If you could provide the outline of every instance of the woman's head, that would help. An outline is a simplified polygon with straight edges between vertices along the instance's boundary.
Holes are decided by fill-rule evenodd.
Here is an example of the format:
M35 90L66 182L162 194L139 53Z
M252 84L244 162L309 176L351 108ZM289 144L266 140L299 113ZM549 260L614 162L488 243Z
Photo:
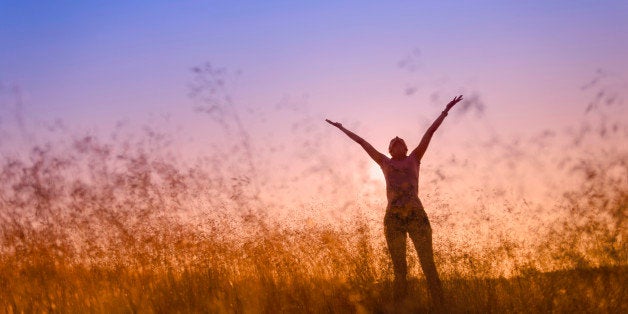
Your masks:
M394 137L390 142L389 147L389 152L393 158L401 158L406 157L406 156L408 149L406 145L404 140L398 137Z

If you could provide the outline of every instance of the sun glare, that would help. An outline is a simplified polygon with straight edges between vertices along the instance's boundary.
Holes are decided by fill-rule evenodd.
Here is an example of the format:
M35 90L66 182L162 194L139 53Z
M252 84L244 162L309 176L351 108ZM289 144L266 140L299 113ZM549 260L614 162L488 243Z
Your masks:
M369 166L369 176L371 180L373 180L381 182L385 182L384 176L382 171L380 167L375 163L370 163Z

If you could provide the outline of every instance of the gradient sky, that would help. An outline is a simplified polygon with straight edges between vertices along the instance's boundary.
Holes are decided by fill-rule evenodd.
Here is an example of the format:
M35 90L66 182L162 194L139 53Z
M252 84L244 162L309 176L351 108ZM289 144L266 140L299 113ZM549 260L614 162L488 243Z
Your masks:
M481 121L471 116L448 119L444 133L485 137L491 133L512 134L569 125L580 119L597 90L581 90L590 80L601 77L597 87L623 101L628 81L628 1L535 1L515 2L493 1L400 1L366 5L363 1L308 2L282 1L127 1L118 3L90 1L0 1L0 81L6 86L18 86L23 94L25 115L35 124L61 118L66 124L90 130L109 130L120 120L139 125L155 116L171 115L172 124L184 126L189 135L208 142L216 137L208 120L193 112L188 86L193 77L190 68L208 61L233 73L228 90L241 110L267 110L266 130L288 141L292 117L281 111L271 111L280 103L296 103L309 116L321 120L326 117L343 122L384 150L390 138L399 134L412 145L451 97L457 94L476 95L485 108ZM255 115L249 117L250 131L254 133ZM333 137L329 143L341 143L344 139ZM316 128L329 128L323 122Z
M295 97L307 95L309 104L321 112L337 118L349 118L370 123L389 107L415 106L417 119L430 94L442 92L442 101L458 92L478 91L495 121L509 127L524 127L532 122L543 125L550 119L564 119L584 95L578 90L601 69L616 77L622 89L626 87L628 68L628 3L624 1L543 1L508 2L500 1L402 1L371 4L355 1L301 3L294 1L127 1L119 3L91 1L4 1L0 2L0 81L19 86L23 91L28 112L38 118L61 117L72 123L111 122L122 118L139 119L147 113L181 112L189 109L186 85L191 79L189 68L206 61L242 73L234 93L239 100L253 106L270 106L288 95ZM397 65L410 55L414 72ZM410 97L403 92L408 88L418 88Z

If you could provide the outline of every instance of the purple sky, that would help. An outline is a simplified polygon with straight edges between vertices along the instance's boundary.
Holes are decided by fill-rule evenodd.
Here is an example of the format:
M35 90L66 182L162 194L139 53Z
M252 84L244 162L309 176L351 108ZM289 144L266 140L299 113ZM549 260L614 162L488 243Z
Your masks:
M628 70L628 18L628 4L624 1L528 1L523 3L496 1L467 2L437 1L433 3L409 1L366 5L360 2L301 4L290 1L240 2L231 5L216 1L158 1L110 4L65 1L43 4L38 1L0 1L0 79L3 83L21 86L27 111L36 119L63 118L69 123L110 125L118 119L142 120L147 113L180 115L183 122L190 107L186 84L192 79L188 68L206 61L242 73L232 92L239 102L255 107L272 106L288 95L295 97L307 96L309 105L322 115L370 124L403 119L401 124L417 122L420 117L430 118L436 110L428 105L436 92L442 104L456 93L477 91L486 105L487 114L500 126L520 128L530 124L547 125L550 119L563 120L580 110L576 103L589 101L579 88L593 78L598 68L614 77L618 89L625 89ZM401 131L388 126L386 131Z

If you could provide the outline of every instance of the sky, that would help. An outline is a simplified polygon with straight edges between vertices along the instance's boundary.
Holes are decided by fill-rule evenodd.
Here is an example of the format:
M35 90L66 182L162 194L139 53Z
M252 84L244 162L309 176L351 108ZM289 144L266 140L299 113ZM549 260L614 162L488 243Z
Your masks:
M467 148L470 142L490 142L496 135L513 136L575 126L586 116L585 110L599 91L619 105L625 103L628 84L628 1L388 1L379 3L360 1L47 1L0 1L0 81L6 107L9 90L18 87L24 114L33 126L59 119L71 127L90 132L109 132L119 120L131 125L166 122L192 140L184 149L193 150L223 138L220 127L206 115L199 114L189 90L195 78L192 68L207 63L225 70L226 90L253 140L282 147L293 145L305 148L294 153L306 160L313 149L332 149L331 153L321 153L320 160L350 159L358 162L381 187L381 178L366 158L360 159L359 147L344 147L348 141L322 121L327 117L358 132L384 152L390 139L398 134L412 146L449 100L460 93L474 102L467 110L456 108L439 131L440 152L434 153L433 160L458 153L466 156L479 151ZM275 158L277 170L291 162L292 155ZM321 166L308 164L304 172ZM626 117L626 110L619 110L619 118ZM318 137L308 141L308 133Z
M309 97L310 105L334 117L373 120L382 111L413 104L417 116L435 89L442 92L441 104L458 92L479 91L497 121L505 120L504 125L520 127L530 123L546 124L549 119L562 119L582 95L576 92L601 69L616 76L622 87L626 86L628 42L628 4L624 1L542 1L511 2L395 1L378 4L346 1L301 2L297 1L128 1L115 3L94 1L3 1L0 6L0 81L21 86L31 115L41 118L57 116L91 125L93 121L112 121L127 117L134 120L147 113L180 112L189 107L186 85L190 80L189 67L206 62L242 73L235 93L241 101L256 106L268 106L288 95ZM405 68L398 66L405 59L412 65ZM414 88L418 90L410 96L404 92Z

